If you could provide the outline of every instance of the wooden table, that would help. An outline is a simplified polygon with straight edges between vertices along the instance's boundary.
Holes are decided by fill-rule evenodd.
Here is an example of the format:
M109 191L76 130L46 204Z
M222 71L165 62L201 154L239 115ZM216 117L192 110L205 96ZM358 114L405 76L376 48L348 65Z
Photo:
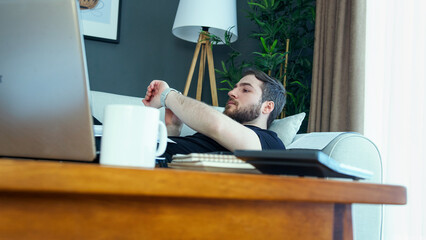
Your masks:
M351 203L394 204L406 204L406 192L405 187L319 179L249 174L210 173L167 169L135 169L107 167L93 164L4 159L0 160L0 239L210 239L352 239Z

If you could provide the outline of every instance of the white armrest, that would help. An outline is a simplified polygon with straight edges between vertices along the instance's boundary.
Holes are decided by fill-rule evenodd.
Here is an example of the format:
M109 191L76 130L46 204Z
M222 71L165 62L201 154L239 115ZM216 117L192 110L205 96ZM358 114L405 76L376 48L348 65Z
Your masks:
M382 183L382 168L381 157L376 145L367 138L358 133L350 132L331 133L327 132L322 133L314 132L316 133L297 134L293 142L289 147L297 145L299 149L319 149L312 146L320 146L320 150L328 155L335 160L342 163L370 171L374 173L374 177L366 181L371 182ZM313 139L315 143L310 142Z
M327 136L330 133L323 133L324 137L325 141L329 141L322 150L325 153L335 160L348 165L371 171L375 175L370 179L362 181L366 182L382 183L382 163L380 154L375 144L365 137L357 133L343 133L330 140ZM352 213L354 229L354 239L375 239L380 240L382 225L382 216L383 207L379 205L361 204L353 204L352 209ZM293 142L302 140L311 133L306 134L297 134ZM321 135L322 133L314 133Z

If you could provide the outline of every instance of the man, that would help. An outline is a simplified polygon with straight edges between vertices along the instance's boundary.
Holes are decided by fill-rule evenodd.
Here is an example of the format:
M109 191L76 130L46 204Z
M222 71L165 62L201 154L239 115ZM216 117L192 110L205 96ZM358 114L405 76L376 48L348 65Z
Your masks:
M228 94L229 98L224 113L220 113L210 106L203 103L182 95L177 91L170 88L166 82L158 80L152 81L148 87L144 101L145 105L157 108L166 107L165 121L170 139L177 143L169 143L165 155L169 162L174 154L201 153L219 151L251 150L274 149L285 149L284 145L274 132L266 130L282 110L285 104L285 90L281 83L258 70L249 69L244 72L243 77ZM198 132L192 136L184 137L172 137L179 136L182 125L182 122Z

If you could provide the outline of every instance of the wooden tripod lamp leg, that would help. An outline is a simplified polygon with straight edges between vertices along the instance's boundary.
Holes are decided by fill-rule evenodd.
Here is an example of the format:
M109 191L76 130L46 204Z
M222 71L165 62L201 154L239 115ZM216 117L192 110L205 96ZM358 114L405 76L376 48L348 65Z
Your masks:
M196 97L197 100L201 101L202 90L202 86L204 74L206 58L206 44L202 44L201 49L200 63L199 68L199 72L197 88Z
M208 66L210 82L211 91L212 101L212 105L214 106L218 106L218 101L216 83L215 74L213 56L211 44L210 42L207 42L206 46L205 46L207 53Z
M197 89L196 98L197 100L201 101L202 89L203 79L205 71L206 59L207 58L210 82L211 91L212 99L212 106L218 106L218 101L216 83L213 56L211 44L208 38L205 34L201 33L199 37L197 45L194 54L191 64L190 70L188 75L183 95L187 96L189 91L190 86L195 68L199 53L201 49L201 52L199 70Z
M191 64L189 72L186 83L184 91L183 95L184 94L186 97L188 94L189 90L193 75L198 57L200 51L201 45L201 34L195 50Z

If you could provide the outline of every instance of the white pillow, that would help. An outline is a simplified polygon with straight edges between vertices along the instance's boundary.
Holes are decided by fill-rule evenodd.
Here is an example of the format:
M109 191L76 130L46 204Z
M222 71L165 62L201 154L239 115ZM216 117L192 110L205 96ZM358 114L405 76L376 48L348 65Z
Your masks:
M302 123L302 122L306 115L307 114L303 112L298 114L297 114L280 119L274 120L269 128L269 130L274 131L282 141L286 147L291 144L299 129Z

